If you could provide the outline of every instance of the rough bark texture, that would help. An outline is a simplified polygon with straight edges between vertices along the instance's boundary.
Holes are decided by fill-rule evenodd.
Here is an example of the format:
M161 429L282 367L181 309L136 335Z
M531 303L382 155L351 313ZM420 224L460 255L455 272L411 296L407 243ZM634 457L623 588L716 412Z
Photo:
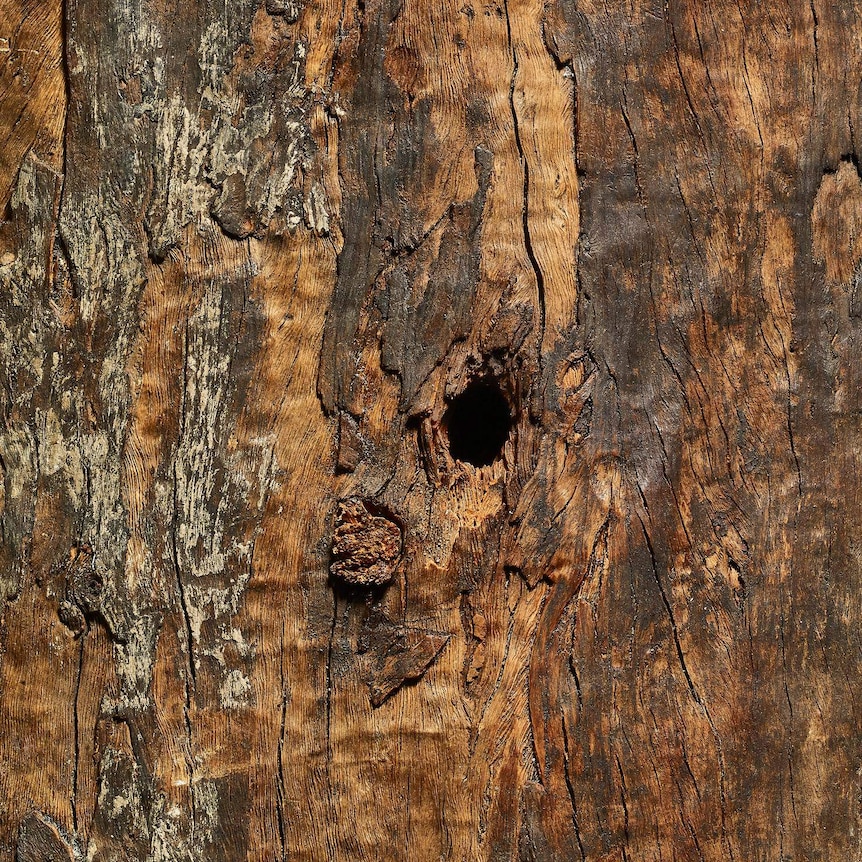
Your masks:
M862 651L862 140L862 4L856 0L486 0L0 0L0 861L75 860L590 860L862 860L860 678Z

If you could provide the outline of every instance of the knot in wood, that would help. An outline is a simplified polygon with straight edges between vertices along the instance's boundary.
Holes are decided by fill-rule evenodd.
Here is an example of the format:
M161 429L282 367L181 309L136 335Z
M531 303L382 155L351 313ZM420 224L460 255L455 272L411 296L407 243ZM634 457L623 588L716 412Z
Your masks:
M96 569L93 550L89 543L71 546L68 558L58 565L63 578L64 599L59 603L58 614L60 621L77 636L83 634L87 627L87 615L95 615L100 613L104 589L104 580L100 572Z
M87 542L79 546L72 546L66 566L66 583L67 597L86 612L96 612L99 608L104 588L104 580L101 574L97 569L92 547Z
M339 503L332 547L333 560L330 567L331 574L351 586L366 587L381 586L390 583L401 555L402 543L402 530L394 520L363 500L349 499Z

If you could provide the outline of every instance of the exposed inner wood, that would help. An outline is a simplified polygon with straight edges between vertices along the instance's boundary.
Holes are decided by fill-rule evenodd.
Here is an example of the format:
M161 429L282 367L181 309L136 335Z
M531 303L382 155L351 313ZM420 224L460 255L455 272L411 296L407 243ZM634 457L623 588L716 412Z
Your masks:
M0 860L241 860L843 860L862 859L860 677L862 614L862 185L860 127L862 2L466 0L0 0Z

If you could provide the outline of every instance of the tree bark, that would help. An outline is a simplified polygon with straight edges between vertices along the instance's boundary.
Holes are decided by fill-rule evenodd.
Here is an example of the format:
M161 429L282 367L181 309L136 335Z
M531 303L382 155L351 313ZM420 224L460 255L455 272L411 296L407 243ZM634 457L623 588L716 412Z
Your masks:
M433 0L0 0L0 862L50 860L590 860L862 860L860 680L862 605L862 191L860 121L862 2L736 0Z

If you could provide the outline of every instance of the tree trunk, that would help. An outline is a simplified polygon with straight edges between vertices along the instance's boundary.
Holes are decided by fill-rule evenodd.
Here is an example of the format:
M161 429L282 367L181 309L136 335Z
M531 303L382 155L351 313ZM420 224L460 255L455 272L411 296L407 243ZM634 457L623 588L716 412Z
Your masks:
M532 860L862 860L860 677L862 606L862 140L862 2L723 0L456 0L0 0L0 780L0 860L172 860Z

